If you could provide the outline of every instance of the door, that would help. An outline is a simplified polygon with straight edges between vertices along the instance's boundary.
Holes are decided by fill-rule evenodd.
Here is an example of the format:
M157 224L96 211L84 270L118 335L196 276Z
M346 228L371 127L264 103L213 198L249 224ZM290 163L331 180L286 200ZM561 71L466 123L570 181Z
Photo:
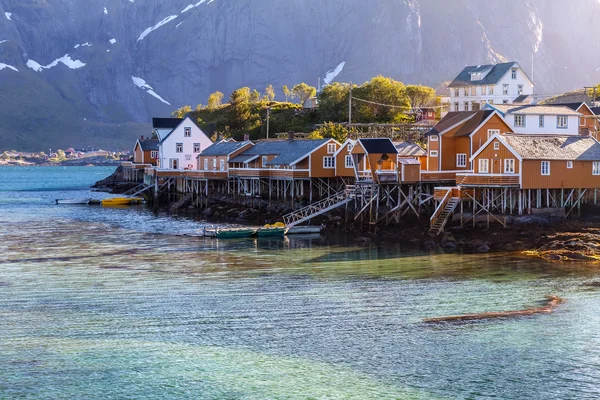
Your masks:
M492 169L491 173L494 174L500 174L501 172L501 164L500 159L496 158L494 158L492 162Z
M179 160L177 158L174 158L170 159L170 169L179 169Z

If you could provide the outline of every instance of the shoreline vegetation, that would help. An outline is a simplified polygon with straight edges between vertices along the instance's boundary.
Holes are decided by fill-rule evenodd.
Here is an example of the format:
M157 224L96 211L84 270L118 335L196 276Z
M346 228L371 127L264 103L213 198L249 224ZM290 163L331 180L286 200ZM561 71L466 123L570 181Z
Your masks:
M375 242L400 242L426 249L449 252L498 253L518 253L525 256L536 257L548 261L600 262L600 214L596 208L591 208L582 213L586 217L575 217L569 220L541 215L526 215L507 218L507 228L503 227L499 224L491 224L488 229L486 221L476 221L475 227L471 224L463 226L457 225L451 226L444 235L438 236L429 233L429 218L407 218L399 224L384 226L374 226L354 220L354 216L341 209L334 210L327 214L314 218L311 225L322 226L324 235L345 233L358 245L368 245ZM213 197L201 208L163 198L157 203L150 205L158 209L165 210L171 214L214 223L253 225L271 224L280 221L282 216L291 210L288 204L278 203L269 204L260 200L251 204L239 204L229 197L221 195ZM123 193L138 184L122 180L122 167L118 167L112 175L98 182L93 186L95 190L118 194Z
M0 156L0 166L87 166L118 166L121 162L119 155L115 156L107 155L100 155L77 158L68 158L62 153L50 159L45 153L22 153L14 151L5 151Z

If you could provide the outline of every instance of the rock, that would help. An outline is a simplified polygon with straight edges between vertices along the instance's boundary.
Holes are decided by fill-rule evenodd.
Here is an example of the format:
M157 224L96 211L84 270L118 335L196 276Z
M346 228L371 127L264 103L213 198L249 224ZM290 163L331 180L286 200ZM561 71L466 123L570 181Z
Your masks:
M442 247L446 250L454 250L458 248L458 245L455 243L457 242L449 241L445 243L443 243Z
M367 244L372 242L372 239L367 237L363 237L361 236L356 238L355 238L354 242L358 244Z
M490 249L488 245L484 243L485 244L483 244L479 246L475 249L475 252L480 253L485 253L489 252Z
M456 240L453 235L447 233L443 236L442 240L442 244L444 245L449 242L456 242Z
M206 208L202 213L204 217L210 217L214 215L215 213L213 209L211 208Z

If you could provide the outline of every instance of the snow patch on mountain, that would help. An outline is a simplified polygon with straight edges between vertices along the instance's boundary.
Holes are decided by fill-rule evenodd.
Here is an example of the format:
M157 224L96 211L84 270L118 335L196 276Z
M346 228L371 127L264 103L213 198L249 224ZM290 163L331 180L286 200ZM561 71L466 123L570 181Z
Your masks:
M184 21L181 22L176 25L176 28L178 28Z
M2 70L6 68L10 69L16 72L19 72L18 69L13 66L7 64L1 63L0 64L0 70Z
M325 84L326 85L330 84L335 78L343 69L345 65L345 62L341 62L334 70L329 70L326 74L324 80L323 80Z
M144 39L150 33L178 17L177 15L172 15L165 18L159 22L155 25L144 30L137 40L138 41L140 41Z
M0 44L2 44L9 41L10 40L0 40Z
M9 20L13 20L11 19L12 13L8 12L5 12L5 17Z
M103 10L104 14L108 14L108 11L106 7L105 6Z
M529 11L529 18L527 22L528 27L531 31L534 39L533 48L534 53L537 53L540 47L543 37L543 30L544 26L543 22L539 19L534 10L530 8Z
M194 4L191 4L184 8L181 12L181 14L182 14L193 9L194 8L199 6L207 1L208 0L200 0L200 1ZM210 3L215 0L211 0L206 4L210 4Z
M170 103L165 100L155 92L154 91L152 87L146 83L146 81L141 78L132 76L132 80L135 86L136 86L141 89L146 91L147 93L156 98L165 104L170 105L172 105Z
M80 47L91 47L91 43L87 42L86 43L78 44L77 43L74 47L74 49L76 49Z
M112 44L114 44L118 41L114 38L113 38L108 41Z
M45 66L43 66L37 62L31 59L28 60L26 64L27 66L37 72L40 72L45 69L50 69L57 66L60 62L66 66L71 69L76 69L84 67L86 64L78 60L74 60L67 54L62 57L55 60L51 63Z

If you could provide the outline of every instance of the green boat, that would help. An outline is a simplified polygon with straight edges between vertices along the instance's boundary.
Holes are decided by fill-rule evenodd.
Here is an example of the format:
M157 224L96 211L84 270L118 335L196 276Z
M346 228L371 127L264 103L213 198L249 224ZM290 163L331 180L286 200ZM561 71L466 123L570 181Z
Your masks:
M209 229L205 230L205 236L225 239L242 238L248 238L252 237L256 233L256 229L240 228L217 228L215 229Z
M257 237L273 237L284 236L287 230L287 228L283 227L272 227L270 228L259 228L256 232Z

